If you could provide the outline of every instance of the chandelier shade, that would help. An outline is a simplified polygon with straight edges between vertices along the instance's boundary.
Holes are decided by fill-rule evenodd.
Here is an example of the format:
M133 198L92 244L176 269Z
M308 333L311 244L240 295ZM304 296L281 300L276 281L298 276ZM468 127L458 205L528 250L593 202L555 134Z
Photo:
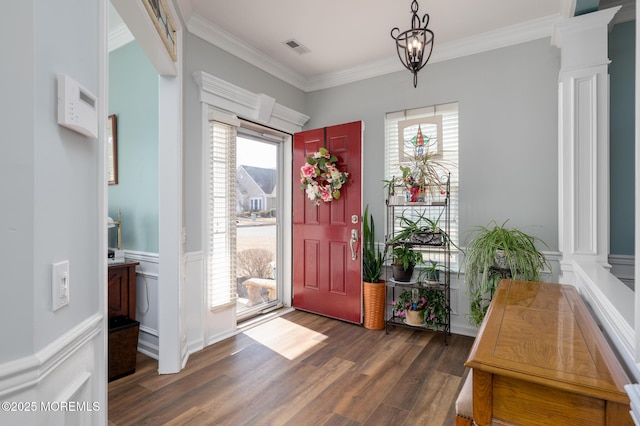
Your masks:
M431 55L433 47L434 32L427 28L429 21L429 14L424 14L421 20L418 15L419 6L417 0L413 0L411 6L412 17L411 22L411 29L401 32L397 26L391 30L391 37L396 41L397 53L400 60L404 67L413 73L413 79L414 87L417 87L417 74L427 63Z

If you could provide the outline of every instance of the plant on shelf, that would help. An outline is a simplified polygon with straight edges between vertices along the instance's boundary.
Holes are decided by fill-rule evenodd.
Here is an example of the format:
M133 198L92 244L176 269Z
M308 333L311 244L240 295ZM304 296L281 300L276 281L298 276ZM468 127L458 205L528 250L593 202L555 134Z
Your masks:
M550 267L544 255L536 247L537 242L547 247L546 243L539 238L530 235L517 228L506 228L506 220L502 225L498 225L493 221L487 226L478 226L472 230L468 238L469 242L465 248L464 271L470 303L470 321L477 326L481 324L485 314L498 283L502 278L509 277L532 281L540 281L542 271Z
M445 293L437 289L427 287L425 288L417 288L407 289L402 292L397 299L392 302L394 314L397 317L404 320L408 325L424 325L432 328L436 328L446 323L446 317L448 310Z
M457 248L459 247L452 241L450 237L439 225L440 219L445 208L443 208L437 218L433 219L429 217L425 211L421 211L415 212L415 220L409 217L404 213L397 218L400 224L401 230L395 234L393 238L387 243L392 245L399 243L422 244L433 246L442 246L448 243Z
M422 257L422 253L415 251L411 245L401 243L393 246L391 254L392 256L392 268L394 280L403 282L407 282L411 280L415 266L421 263L423 259Z
M426 268L422 268L418 276L418 281L421 282L423 281L430 284L440 284L440 272L445 272L445 266L433 260L429 260L429 263Z
M385 311L386 289L384 282L380 278L384 261L384 254L377 247L375 241L375 226L373 216L369 214L367 204L363 218L362 245L363 293L363 299L364 315L363 324L365 328L378 330L384 328L385 324L385 319L384 315Z
M404 159L397 165L403 176L395 176L389 180L385 180L385 187L389 188L388 193L395 196L395 187L404 187L407 193L406 202L423 202L427 201L426 194L433 196L435 193L443 191L443 185L446 184L449 176L449 171L445 165L446 162L442 160L442 154L436 151L437 140L428 138L423 136L419 127L418 132L416 136L412 138L410 142L405 141L405 149L413 146L413 155L405 153Z
M420 147L415 147L413 156L409 156L409 161L399 165L402 176L399 180L407 189L410 193L410 201L425 201L425 195L420 196L414 194L427 193L432 196L437 192L442 191L442 186L447 182L442 178L448 176L449 172L447 168L441 160L441 154L430 150L430 144Z

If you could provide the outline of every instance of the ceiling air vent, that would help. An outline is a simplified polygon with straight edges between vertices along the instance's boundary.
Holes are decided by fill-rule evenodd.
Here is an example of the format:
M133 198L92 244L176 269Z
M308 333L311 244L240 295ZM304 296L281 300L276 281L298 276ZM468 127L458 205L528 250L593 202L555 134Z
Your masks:
M282 42L292 50L301 55L310 52L310 49L300 43L294 39L289 40Z

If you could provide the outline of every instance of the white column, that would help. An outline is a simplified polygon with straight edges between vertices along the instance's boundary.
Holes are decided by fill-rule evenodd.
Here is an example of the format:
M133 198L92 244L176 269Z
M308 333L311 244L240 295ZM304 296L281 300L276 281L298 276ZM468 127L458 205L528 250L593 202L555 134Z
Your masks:
M554 31L552 43L561 49L561 68L559 78L559 170L559 248L562 253L560 264L560 282L574 284L573 260L589 260L608 268L609 236L609 118L608 25L620 6L569 19L558 24Z

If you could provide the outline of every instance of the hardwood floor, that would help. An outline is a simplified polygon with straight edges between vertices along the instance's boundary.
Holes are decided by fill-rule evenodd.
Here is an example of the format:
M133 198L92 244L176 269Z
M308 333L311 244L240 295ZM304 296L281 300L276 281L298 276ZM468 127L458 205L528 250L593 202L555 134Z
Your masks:
M299 311L293 311L234 336L190 356L186 368L176 375L157 375L157 361L138 353L137 373L109 383L109 425L112 425L323 425L455 425L454 403L466 373L464 364L473 341L471 337L451 335L448 346L443 345L443 335L396 327L389 334Z

